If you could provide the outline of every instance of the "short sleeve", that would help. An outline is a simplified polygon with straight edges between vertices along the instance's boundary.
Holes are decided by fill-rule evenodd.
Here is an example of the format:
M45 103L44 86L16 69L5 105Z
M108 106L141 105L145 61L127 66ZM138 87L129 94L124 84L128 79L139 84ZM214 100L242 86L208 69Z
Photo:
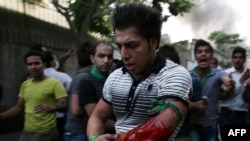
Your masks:
M24 96L24 91L23 93L24 89L24 86L26 82L27 84L27 79L26 81L22 83L20 88L18 96L21 98L25 97Z
M114 75L115 77L115 72L111 73L107 79L104 84L103 91L103 99L106 101L111 103L112 99L112 91L111 93L112 86L112 82L116 81L115 80L114 77L115 79Z
M82 79L87 78L85 77L89 74L85 73L80 73L76 75L73 79L70 86L70 94L78 94L79 92L80 83Z
M191 76L188 71L184 68L180 66L178 66L164 71L159 81L158 87L159 93L158 92L158 97L170 97L172 98L181 99L187 102L189 102L189 96L190 92L192 89L192 81Z
M66 97L67 96L67 92L65 88L61 82L57 81L55 83L54 90L54 94L56 99L61 99L59 98Z

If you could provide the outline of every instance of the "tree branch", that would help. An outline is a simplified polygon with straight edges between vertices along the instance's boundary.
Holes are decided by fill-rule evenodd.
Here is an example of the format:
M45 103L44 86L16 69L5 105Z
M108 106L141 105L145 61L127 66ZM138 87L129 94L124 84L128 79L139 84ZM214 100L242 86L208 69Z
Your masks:
M70 14L68 8L64 7L58 3L58 0L54 0L51 2L59 13L64 16L69 25L70 29L74 35L77 42L80 42L80 40L77 32L76 31L75 25L73 23L71 19Z

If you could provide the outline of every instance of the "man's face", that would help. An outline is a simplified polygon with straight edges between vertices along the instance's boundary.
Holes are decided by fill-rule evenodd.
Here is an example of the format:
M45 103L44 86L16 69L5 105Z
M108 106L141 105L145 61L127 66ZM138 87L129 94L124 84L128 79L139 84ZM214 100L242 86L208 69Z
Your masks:
M209 47L207 46L199 46L195 54L195 56L197 63L200 68L205 68L210 67L210 66L211 62L210 64L212 57L212 53Z
M124 30L115 30L115 41L119 49L121 56L122 59L126 68L135 78L139 78L143 76L150 68L154 60L155 55L156 55L155 51L157 46L157 40L153 39L152 38L149 42L144 38L138 34L137 33L135 28L131 27L128 28Z
M212 59L211 62L211 67L213 68L217 68L218 65L216 60L214 59Z
M243 68L245 61L245 59L242 53L235 53L232 58L232 62L235 68L240 68L238 69Z
M26 61L27 70L28 70L32 78L33 77L41 77L39 76L43 75L43 70L44 72L45 65L42 61L40 57L41 56L31 56L27 58Z
M96 50L95 55L91 55L91 60L93 64L94 64L96 68L101 74L105 74L109 72L112 66L113 58L113 50L111 46L101 43L102 44L99 44L96 48Z

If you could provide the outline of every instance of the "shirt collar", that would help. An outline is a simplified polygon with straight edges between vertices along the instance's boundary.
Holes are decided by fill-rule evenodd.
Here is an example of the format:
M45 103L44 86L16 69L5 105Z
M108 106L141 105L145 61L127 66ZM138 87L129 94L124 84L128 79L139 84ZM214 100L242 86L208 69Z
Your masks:
M154 63L151 69L149 74L153 73L156 74L165 66L166 60L165 58L161 56L157 53L157 55ZM129 72L128 71L124 65L122 68L123 73Z

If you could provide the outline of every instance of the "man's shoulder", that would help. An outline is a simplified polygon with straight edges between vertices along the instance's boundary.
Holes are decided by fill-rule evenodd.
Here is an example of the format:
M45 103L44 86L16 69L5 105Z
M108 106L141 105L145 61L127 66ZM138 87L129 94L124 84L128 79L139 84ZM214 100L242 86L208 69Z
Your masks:
M47 79L44 80L44 81L57 83L61 83L59 80L52 76L48 76Z
M90 73L83 73L78 76L78 80L81 81L81 82L84 86L84 83L91 83L92 86L94 84L100 81L96 78Z
M109 77L114 77L114 76L126 74L128 72L126 72L122 69L125 69L121 67L121 68L116 69L109 74Z
M225 70L223 70L227 73L231 73L235 71L235 68L231 67L233 68L229 68Z
M59 72L61 76L67 79L68 80L72 80L72 77L68 74L63 72Z
M168 74L174 74L178 75L178 73L189 75L190 75L188 70L186 68L181 65L175 63L171 61L166 61L166 62L165 66L161 69L160 74L165 74L163 75Z
M53 77L57 79L61 77L62 76L61 72L59 72L55 70L52 68L47 68L43 70L45 71L44 72L46 76L48 76Z
M81 71L77 72L73 78L74 79L82 79L87 77L89 73L84 71L79 72Z
M46 73L44 73L48 76L53 77L63 83L71 82L72 78L69 74L57 71L58 70L52 70L54 71L49 71Z
M80 81L85 80L90 81L91 77L90 79L91 76L90 73L77 73L79 74L75 75L73 79L75 80L79 80Z
M31 83L33 79L34 78L30 78L28 79L24 81L23 81L21 85L23 86Z

